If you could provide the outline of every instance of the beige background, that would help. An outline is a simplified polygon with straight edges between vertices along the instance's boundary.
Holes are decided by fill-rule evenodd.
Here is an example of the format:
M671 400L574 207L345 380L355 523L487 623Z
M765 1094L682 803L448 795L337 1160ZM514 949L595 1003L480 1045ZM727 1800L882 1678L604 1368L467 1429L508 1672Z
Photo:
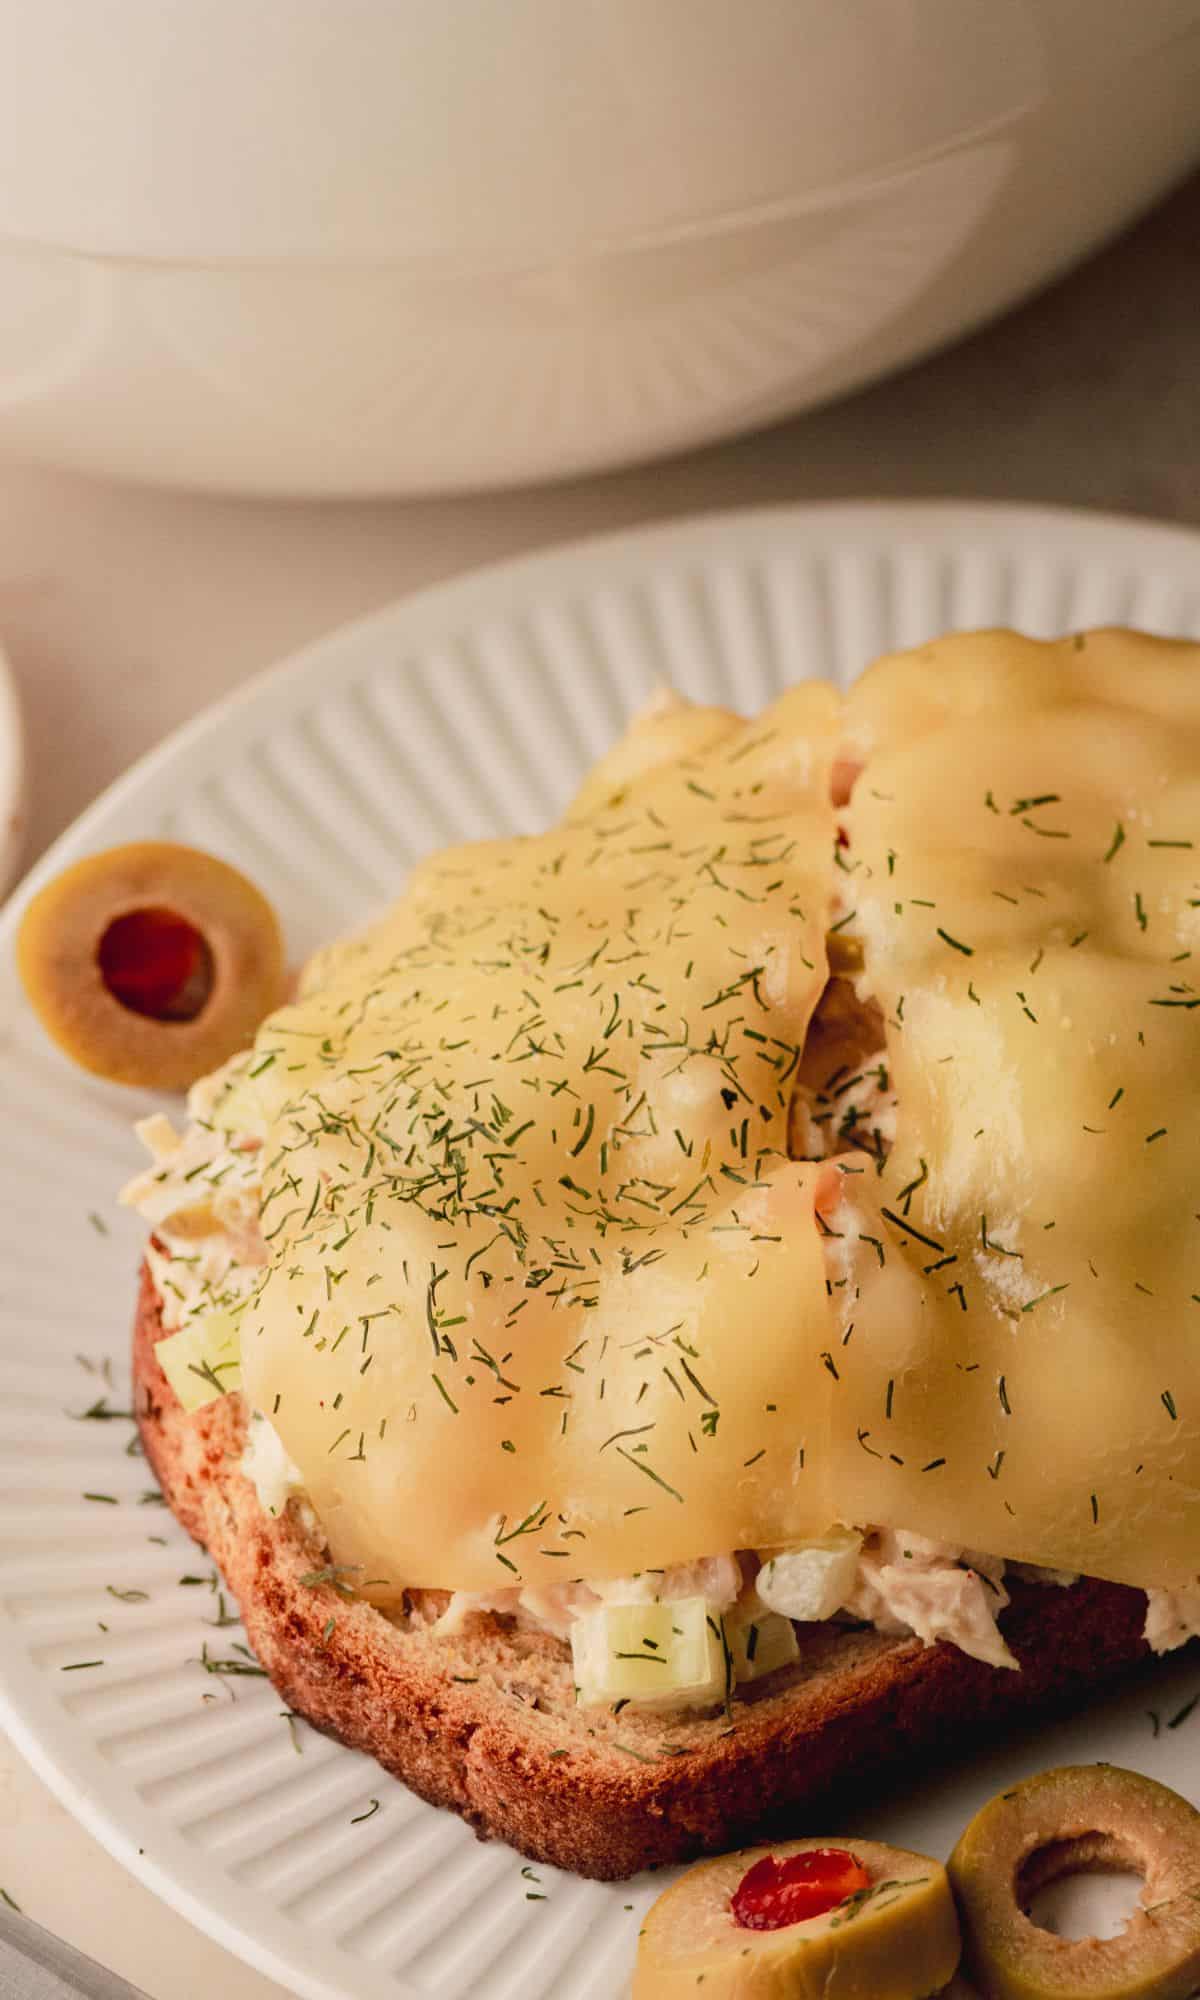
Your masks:
M1027 307L956 349L833 408L727 446L644 470L537 492L466 500L336 507L184 499L123 490L0 462L0 637L12 657L26 711L32 779L27 861L140 752L257 669L330 627L436 578L536 545L693 510L845 496L1003 498L1118 509L1200 524L1200 177L1114 246ZM212 1980L226 2000L267 2000L277 1990L192 1931L95 1847L0 1741L0 1886L29 1913L165 2000L191 2000Z

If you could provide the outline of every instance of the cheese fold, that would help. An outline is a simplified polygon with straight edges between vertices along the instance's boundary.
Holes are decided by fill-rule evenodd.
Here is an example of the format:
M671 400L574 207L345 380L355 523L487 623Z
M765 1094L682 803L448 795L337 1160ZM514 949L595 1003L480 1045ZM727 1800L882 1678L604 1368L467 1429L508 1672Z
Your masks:
M1180 1584L1200 1570L1200 648L1105 630L1047 645L1000 632L953 638L876 664L850 694L847 724L864 767L847 814L862 990L881 1005L898 1114L895 1144L881 1177L848 1184L859 1230L839 1310L856 1325L843 1356L832 1480L844 1514L1002 1552L1005 1556L1144 1586Z

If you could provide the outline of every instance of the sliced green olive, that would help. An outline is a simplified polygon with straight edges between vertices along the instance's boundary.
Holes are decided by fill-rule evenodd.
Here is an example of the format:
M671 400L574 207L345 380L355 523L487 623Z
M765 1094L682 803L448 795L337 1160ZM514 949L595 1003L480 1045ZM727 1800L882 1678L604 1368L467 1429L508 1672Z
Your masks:
M969 1824L950 1859L949 1872L964 1927L964 1968L987 2000L1186 2000L1200 1987L1200 1812L1173 1791L1140 1774L1103 1764L1051 1770L993 1798ZM1059 1937L1035 1924L1028 1915L1029 1902L1040 1888L1064 1875L1098 1869L1132 1872L1145 1877L1140 1903L1123 1932L1111 1939Z
M869 1841L837 1840L838 1855L856 1863L867 1884L822 1913L774 1928L746 1928L736 1920L735 1900L750 1871L770 1856L781 1862L831 1849L829 1840L806 1839L729 1854L689 1869L651 1908L641 1932L631 2000L743 2000L921 2000L946 1988L960 1957L959 1929L944 1868L929 1858Z
M258 1024L283 998L283 948L278 922L269 902L238 870L202 851L168 842L136 842L87 857L49 881L26 909L17 940L18 969L27 994L45 1030L80 1067L112 1080L160 1089L183 1089L251 1042Z

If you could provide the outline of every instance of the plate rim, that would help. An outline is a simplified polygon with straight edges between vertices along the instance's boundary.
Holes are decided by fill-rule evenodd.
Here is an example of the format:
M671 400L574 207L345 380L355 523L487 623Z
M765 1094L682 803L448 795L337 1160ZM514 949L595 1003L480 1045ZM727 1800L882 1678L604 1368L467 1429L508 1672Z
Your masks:
M1144 549L1148 568L1157 552L1193 560L1200 554L1200 530L1139 515L1002 501L900 501L870 498L703 511L542 546L456 573L343 623L270 664L181 725L110 783L52 843L0 908L0 948L8 948L27 903L67 859L87 850L107 817L207 738L270 704L288 684L319 676L327 666L418 627L454 616L468 622L481 608L501 614L507 597L528 597L566 571L578 579L649 566L669 554L795 541L816 545L844 532L861 546L864 531L887 546L907 542L948 543L958 556L974 545L1070 550L1078 560L1109 548L1131 561ZM268 1939L257 1936L189 1882L186 1873L140 1849L126 1817L87 1779L85 1745L66 1731L60 1748L25 1711L7 1683L0 1654L0 1727L61 1804L129 1871L182 1917L287 1991L303 1992L311 2000L342 2000L347 1989L312 1962L303 1967ZM24 772L24 739L14 683L0 648L0 750L8 703L15 712L18 770ZM180 1836L166 1828L158 1830L168 1852Z
M1124 543L1132 537L1200 556L1200 528L1131 513L1000 500L901 500L869 497L696 511L547 544L458 571L332 627L252 673L245 681L177 726L118 775L63 829L0 904L0 947L6 944L23 908L69 852L80 852L96 822L191 746L269 698L278 685L317 672L326 661L370 643L398 622L434 620L448 607L519 587L564 565L617 563L670 547L779 534L869 525L886 533L893 522L910 535L935 537L951 529L993 540L1008 534L1093 535ZM16 716L18 749L24 741L13 676L0 646L0 727L5 722L4 697L9 695Z

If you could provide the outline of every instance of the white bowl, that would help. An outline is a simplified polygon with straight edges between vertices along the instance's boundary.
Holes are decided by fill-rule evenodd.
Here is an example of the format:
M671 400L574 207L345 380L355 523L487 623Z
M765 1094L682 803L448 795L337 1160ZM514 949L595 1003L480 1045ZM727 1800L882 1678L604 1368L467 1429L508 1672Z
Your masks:
M913 357L1008 303L1115 228L1200 155L1200 0L702 0L37 0L0 0L0 449L172 484L287 493L379 493L489 486L581 472L686 447L828 397Z

